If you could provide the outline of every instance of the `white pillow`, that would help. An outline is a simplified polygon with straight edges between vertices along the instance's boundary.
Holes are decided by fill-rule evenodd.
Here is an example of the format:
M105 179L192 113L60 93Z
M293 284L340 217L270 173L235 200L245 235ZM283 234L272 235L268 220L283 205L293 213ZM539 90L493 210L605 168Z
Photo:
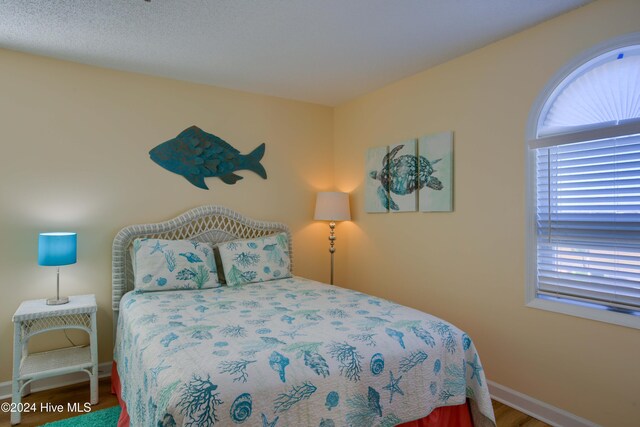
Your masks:
M134 284L136 289L144 292L181 289L201 289L219 287L216 266L212 247L206 243L187 240L171 240L149 239L134 239L132 257L134 272Z
M217 245L224 272L226 282L228 286L234 286L240 284L266 281L291 277L291 265L289 253L288 237L286 233L280 233L275 235L259 238L226 242Z

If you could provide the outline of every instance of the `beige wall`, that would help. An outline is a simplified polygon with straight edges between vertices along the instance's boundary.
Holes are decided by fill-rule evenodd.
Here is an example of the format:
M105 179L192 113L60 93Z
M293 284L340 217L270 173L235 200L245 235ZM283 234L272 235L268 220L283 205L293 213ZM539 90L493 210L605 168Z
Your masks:
M99 306L100 362L112 360L111 318L111 243L118 230L128 224L160 221L171 218L185 210L203 204L222 204L254 218L286 222L292 227L296 252L294 273L318 279L328 279L328 254L326 250L326 225L312 222L315 194L318 189L330 190L333 182L332 108L81 65L8 51L0 50L0 264L1 279L0 284L0 382L11 379L12 329L11 316L22 300L55 296L55 268L37 266L37 232L62 230L78 232L78 264L61 268L61 292L66 295L96 293ZM198 189L181 177L163 169L149 159L148 150L194 124L223 138L245 154L263 142L267 143L263 162L268 174L267 181L248 171L239 172L245 178L231 187L214 178L206 179L210 191ZM34 343L38 349L67 344L62 334Z
M530 108L547 81L570 59L588 47L620 34L640 30L640 1L599 1L338 107L335 111L335 173L337 189L352 192L354 222L339 224L337 234L342 238L338 252L338 282L432 313L457 324L471 335L479 349L487 377L493 381L603 425L615 427L640 425L640 330L632 329L524 307L525 253L525 153L524 132ZM364 159L365 149L447 130L454 130L454 213L419 213L365 214L363 197Z
M353 221L337 225L337 282L439 315L469 332L478 345L488 379L607 426L635 426L640 418L640 331L524 307L524 129L531 104L550 77L571 58L592 45L622 33L640 30L640 1L601 0L590 5L333 109L308 104L97 68L0 50L0 111L2 135L0 161L0 291L0 342L11 343L11 315L22 299L50 297L55 285L55 270L36 265L38 231L70 230L79 232L79 263L62 269L62 291L66 294L96 293L99 301L100 360L111 360L110 252L113 235L126 224L164 220L198 204L223 204L253 217L290 223L294 233L296 274L327 281L326 225L311 222L315 191L333 189L334 178L339 190L351 192ZM451 213L364 214L363 186L365 149L447 129L455 132L455 211ZM210 192L195 188L184 179L160 168L148 159L147 151L193 123L222 137L246 154L261 142L268 144L263 162L270 177L265 181L248 171L240 173L246 178L232 187L210 178ZM11 345L0 346L0 382L10 380ZM55 336L56 343L46 340L35 344L38 349L64 344L63 336Z

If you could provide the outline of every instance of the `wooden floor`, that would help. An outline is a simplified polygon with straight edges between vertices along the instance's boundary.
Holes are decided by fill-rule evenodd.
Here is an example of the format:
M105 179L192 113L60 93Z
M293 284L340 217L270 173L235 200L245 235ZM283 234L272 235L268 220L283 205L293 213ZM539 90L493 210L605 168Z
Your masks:
M493 407L496 420L497 427L515 427L519 426L530 427L549 427L549 425L530 416L520 412L508 406L494 400L492 400Z
M76 413L70 413L66 411L60 413L40 411L40 404L62 405L66 408L68 403L79 403L81 408L89 399L89 388L88 383L84 383L46 391L36 392L24 398L23 402L36 404L37 410L33 413L23 413L20 427L35 427L50 422L79 415ZM498 427L544 427L548 425L516 410L498 402L492 401ZM100 380L99 388L100 402L92 407L92 411L103 409L119 404L116 397L110 393L110 378ZM10 426L10 418L8 413L0 412L0 426ZM10 400L3 400L4 403Z
M83 407L84 403L90 401L89 382L64 387L37 392L23 398L23 403L36 403L36 412L30 413L23 412L20 427L35 427L46 423L79 415L78 413L70 413L66 411L68 403L79 403L79 407ZM117 398L110 393L111 387L110 378L106 378L99 381L99 403L90 408L94 411L118 405ZM39 405L48 403L55 405L63 405L65 411L60 413L41 411ZM10 426L10 414L5 412L0 412L0 427ZM0 401L1 402L10 402L10 399Z

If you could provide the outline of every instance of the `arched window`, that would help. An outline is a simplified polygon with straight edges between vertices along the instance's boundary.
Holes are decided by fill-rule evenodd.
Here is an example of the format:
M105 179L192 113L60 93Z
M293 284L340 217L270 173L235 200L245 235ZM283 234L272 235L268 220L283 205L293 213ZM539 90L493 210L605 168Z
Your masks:
M534 307L640 328L640 33L634 33L597 46L574 60L551 80L534 105L530 114L527 132L528 235L527 240L527 305Z

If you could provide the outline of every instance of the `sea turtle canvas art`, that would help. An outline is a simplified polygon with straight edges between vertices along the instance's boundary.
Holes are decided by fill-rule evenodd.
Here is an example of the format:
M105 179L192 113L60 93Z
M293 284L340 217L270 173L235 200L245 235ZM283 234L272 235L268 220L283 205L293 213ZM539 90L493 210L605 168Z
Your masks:
M416 148L415 139L387 147L370 148L367 152L365 186L365 208L367 212L399 212L416 211L418 204L421 211L452 211L452 131L423 137Z
M365 175L364 179L365 185L365 211L369 213L384 213L388 212L388 186L375 179L371 179L370 172L377 171L384 167L382 162L388 153L388 145L381 147L377 147L369 148L366 153L365 166Z
M418 194L419 206L419 210L423 212L445 212L453 210L453 133L449 131L436 134L424 136L419 139L418 149L420 156L429 159L438 159L438 163L434 168L438 171L428 176L421 173L418 178L426 181L425 185L421 186ZM429 181L436 175L441 187L438 191L434 191L434 187L430 185ZM431 162L432 167L435 162Z
M389 190L387 203L391 212L409 212L417 210L417 194L415 191L417 187L418 164L416 154L417 147L416 140L408 140L401 143L389 146L389 153L383 160L382 167L377 171L370 171L370 177L378 181ZM378 196L383 197L382 192Z

